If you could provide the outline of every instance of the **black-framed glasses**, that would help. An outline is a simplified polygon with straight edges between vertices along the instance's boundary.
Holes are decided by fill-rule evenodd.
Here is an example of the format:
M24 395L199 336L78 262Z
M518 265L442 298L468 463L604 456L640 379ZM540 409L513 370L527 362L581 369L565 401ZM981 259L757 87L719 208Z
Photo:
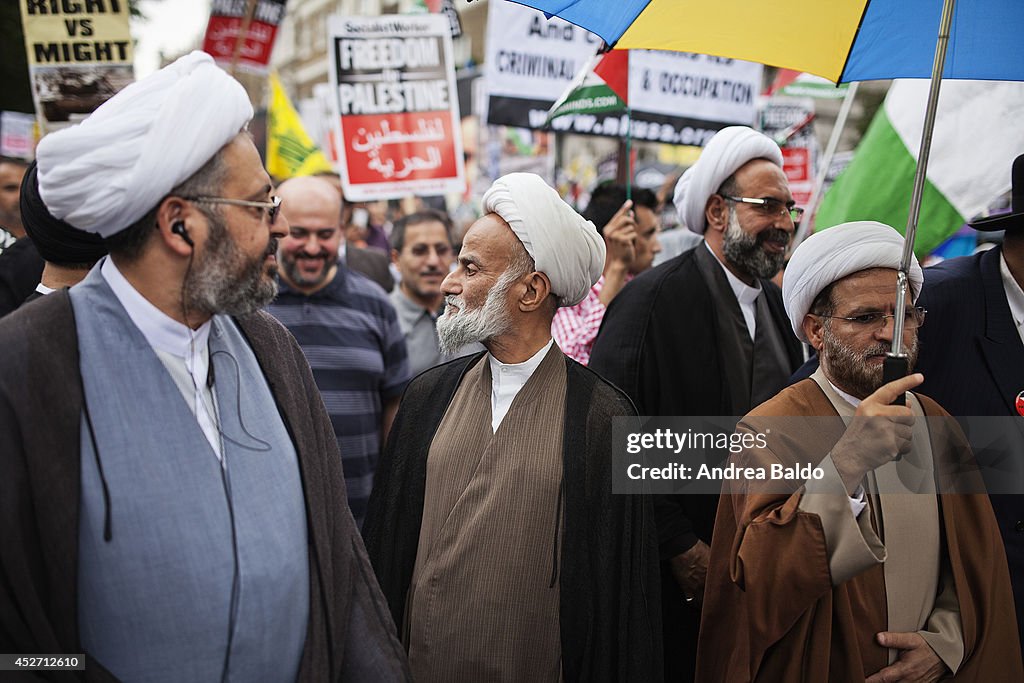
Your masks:
M269 221L269 225L273 226L282 204L281 198L275 195L270 197L270 201L256 201L227 198L204 196L190 196L181 198L191 201L215 204L222 204L262 209L266 214Z
M888 319L895 317L895 313L883 313L879 311L868 312L855 316L842 316L820 315L816 317L843 320L854 326L863 330L883 329L888 323ZM920 327L924 322L928 310L922 307L908 307L905 311L904 325L905 329L915 329Z
M719 195L728 201L744 203L756 207L757 211L767 216L788 215L794 223L798 223L802 218L804 213L804 209L800 207L796 207L794 202L784 202L775 198L767 197L760 198L740 197L721 194Z

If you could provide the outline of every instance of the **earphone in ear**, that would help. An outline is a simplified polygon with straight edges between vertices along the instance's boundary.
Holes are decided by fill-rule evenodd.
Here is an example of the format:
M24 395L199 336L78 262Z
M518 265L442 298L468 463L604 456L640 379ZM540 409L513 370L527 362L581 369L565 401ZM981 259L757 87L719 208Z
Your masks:
M171 232L180 236L186 244L194 248L194 244L187 230L183 221L175 221L171 227Z

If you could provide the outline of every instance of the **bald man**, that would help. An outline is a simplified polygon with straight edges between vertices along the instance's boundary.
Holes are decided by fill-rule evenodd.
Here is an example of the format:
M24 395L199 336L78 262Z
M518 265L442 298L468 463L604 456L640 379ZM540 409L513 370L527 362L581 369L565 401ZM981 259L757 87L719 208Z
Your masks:
M483 198L483 215L466 234L456 268L442 283L447 305L437 325L442 351L481 341L487 350L425 371L412 382L401 407L381 465L364 532L369 554L409 653L416 681L661 681L656 547L645 497L611 494L612 418L636 414L627 396L561 352L551 339L551 322L557 307L578 304L601 274L605 259L605 245L593 225L570 208L535 174L512 174L499 179Z
M279 244L280 282L278 297L267 310L291 331L305 353L329 413L341 453L350 509L358 525L362 525L379 455L410 374L405 341L394 309L385 293L377 284L339 261L341 197L329 182L319 177L300 177L283 182L278 191L287 208L290 229Z

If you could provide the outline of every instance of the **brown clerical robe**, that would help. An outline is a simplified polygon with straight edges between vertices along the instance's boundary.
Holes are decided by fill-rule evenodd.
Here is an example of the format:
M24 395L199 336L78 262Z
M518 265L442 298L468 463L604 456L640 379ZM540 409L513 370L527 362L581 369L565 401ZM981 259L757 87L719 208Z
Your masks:
M558 348L553 346L513 401L496 432L491 431L491 367L485 355L466 374L435 434L428 456L424 505L416 562L408 597L405 637L414 678L420 682L559 681L561 676L558 564L561 521L562 441L566 388L566 367Z
M698 681L785 681L859 682L889 664L891 654L874 641L876 632L889 630L893 617L887 590L898 590L886 576L886 549L878 538L886 538L885 525L885 494L868 496L871 506L857 518L867 551L875 553L878 561L861 566L850 576L842 576L843 559L832 556L836 548L823 507L808 503L804 486L791 494L761 491L741 481L726 482L716 518L698 653ZM938 495L936 521L928 523L932 498L918 494L909 497L919 508L923 537L936 522L940 533L937 544L941 551L939 561L920 560L929 565L922 578L936 588L934 600L924 600L939 622L923 619L922 630L951 632L962 631L963 656L955 678L959 681L1024 680L1009 583L998 532L987 496L980 494ZM767 434L767 448L747 450L739 456L746 465L820 463L825 470L831 461L827 454L846 428L829 398L812 378L789 387L745 417L739 428ZM960 433L943 421L931 421L931 449L941 477L944 463L956 462L970 452ZM926 416L948 416L936 403L918 395ZM786 421L785 417L835 416L835 421ZM850 504L843 491L831 497L838 510ZM951 578L955 596L943 590L943 575ZM925 639L934 645L941 644L942 635ZM947 650L944 654L956 663L958 652Z

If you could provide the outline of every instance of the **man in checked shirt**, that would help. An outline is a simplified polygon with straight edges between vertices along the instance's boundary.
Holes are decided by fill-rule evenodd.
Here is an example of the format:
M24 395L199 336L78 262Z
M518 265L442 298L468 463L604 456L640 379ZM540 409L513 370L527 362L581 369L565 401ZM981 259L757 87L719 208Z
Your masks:
M575 306L559 308L552 322L552 335L562 352L585 366L589 363L592 346L600 328L607 306L631 278L651 267L656 254L661 251L658 235L660 228L657 196L650 190L634 188L631 200L627 200L625 186L605 183L595 189L583 216L597 226L605 241L607 254L602 276L593 286L585 299Z

